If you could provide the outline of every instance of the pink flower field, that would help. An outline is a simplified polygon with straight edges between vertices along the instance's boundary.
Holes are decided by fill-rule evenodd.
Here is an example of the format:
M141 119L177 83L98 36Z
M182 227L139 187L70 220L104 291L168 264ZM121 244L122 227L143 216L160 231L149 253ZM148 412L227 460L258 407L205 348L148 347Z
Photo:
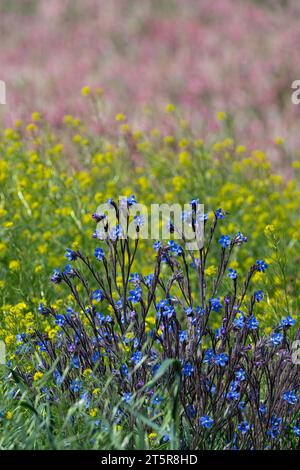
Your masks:
M298 128L300 109L291 103L291 83L300 77L300 59L297 45L300 41L300 6L298 1L281 1L220 0L213 2L209 0L81 0L25 0L21 2L1 0L0 5L1 19L0 78L7 83L7 106L1 108L2 116L8 123L20 116L28 118L33 110L41 111L58 127L65 113L88 114L90 110L79 94L83 85L100 86L104 88L103 121L110 124L110 118L119 112L125 113L131 122L148 123L155 126L166 103L171 102L183 109L184 113L204 134L216 126L215 113L221 110L233 114L237 134L241 141L253 147L273 148L274 136L282 136L286 141L286 149L295 152L300 142ZM155 110L155 120L151 116L150 110Z

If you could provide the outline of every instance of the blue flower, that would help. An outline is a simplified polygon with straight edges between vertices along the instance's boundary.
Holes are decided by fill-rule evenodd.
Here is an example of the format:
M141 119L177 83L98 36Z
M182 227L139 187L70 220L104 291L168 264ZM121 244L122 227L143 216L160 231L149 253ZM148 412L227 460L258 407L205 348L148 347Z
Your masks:
M76 274L74 270L69 263L65 267L63 274L66 276L70 276L68 277L72 278L76 276Z
M188 376L186 377L190 377L193 374L194 370L193 365L189 362L187 362L184 366L182 370L183 375Z
M50 279L54 284L60 284L62 281L63 280L61 272L57 269L56 268L53 272L53 273Z
M230 401L238 401L240 397L240 393L236 390L232 389L234 390L231 390L227 393L226 398Z
M38 342L38 345L41 352L46 352L47 350L46 344L42 342Z
M208 429L210 429L212 427L214 420L207 415L205 415L200 418L200 425L205 428Z
M130 290L129 293L128 300L135 304L141 301L142 295L142 289L138 286L136 286L134 290Z
M63 381L63 379L60 373L56 370L53 373L53 377L55 382L57 385L61 385Z
M110 237L112 241L116 241L117 239L122 237L123 235L123 230L121 225L119 224L112 228L112 230L110 232Z
M280 326L283 328L290 328L290 327L295 325L296 321L296 320L289 315L287 317L282 319Z
M91 398L89 392L85 390L80 396L80 401L81 399L84 404L84 406L86 409L89 408L91 400Z
M224 249L230 245L230 236L228 235L222 235L220 239L219 238L218 242L222 247Z
M161 246L161 242L160 241L156 241L155 243L154 241L153 247L155 251L158 251Z
M164 401L164 397L158 394L156 394L152 399L152 403L155 407L156 406L160 404Z
M21 333L16 335L17 342L19 343L23 343L26 338L26 333L24 332Z
M215 384L211 383L211 382L209 379L206 384L206 389L209 393L210 392L213 396L216 390L216 388Z
M257 260L256 262L257 270L260 272L266 272L264 271L268 268L268 264L263 260Z
M241 329L244 327L245 321L244 323L245 318L244 317L244 313L242 312L240 312L235 319L233 323L236 328Z
M79 368L80 364L79 357L76 355L75 354L72 358L71 363L72 367L76 368L77 369Z
M193 206L197 206L198 202L199 204L199 199L194 199L190 201L190 204L193 208Z
M253 314L247 321L247 327L251 330L256 330L259 326L259 322L255 317Z
M224 219L225 215L225 211L223 209L219 208L215 213L216 218L219 219Z
M220 365L222 367L226 366L226 365L228 362L228 355L226 353L222 353L220 354L216 354L214 358L214 360L215 364Z
M188 317L192 316L193 312L193 311L192 307L188 307L185 309L185 313L187 316Z
M244 435L249 431L250 427L248 422L246 421L244 421L238 424L238 431L242 434Z
M147 287L151 287L154 277L154 275L152 274L150 274L144 277L144 279L145 283Z
M40 303L38 308L38 312L43 315L47 315L49 313L48 310L43 303Z
M129 393L123 393L123 398L122 396L123 401L127 404L130 404L132 400L132 394L128 392Z
M100 214L96 212L97 213L92 214L92 217L97 223L101 221L106 218L106 215L102 213Z
M168 243L171 252L174 256L178 256L182 254L182 248L178 244L173 241L175 240L169 240Z
M145 221L143 216L141 215L137 215L135 216L134 217L134 224L138 227L140 227L144 225Z
M140 283L140 277L138 273L132 273L130 274L129 283L131 283L137 285Z
M214 357L214 352L212 348L208 349L205 353L204 360L205 363L211 364L212 361Z
M213 362L217 365L224 367L228 362L228 356L226 353L214 354L212 347L205 352L204 358L204 362L210 364Z
M300 427L296 425L294 427L294 434L298 437L300 437Z
M254 293L254 298L255 302L259 302L263 300L264 299L264 295L262 290L260 290L255 292Z
M141 361L143 356L142 355L141 351L137 351L135 352L134 352L131 358L131 362L136 363L134 364L138 364Z
M283 337L282 333L278 332L279 333L273 333L270 338L271 343L275 346L279 346L282 342L283 341Z
M96 249L95 247L94 254L95 258L99 261L101 261L105 258L105 254L103 249L101 247L97 247Z
M68 248L67 247L65 257L70 261L74 261L76 260L78 256L76 252Z
M233 243L239 246L242 245L242 244L247 242L247 237L245 236L240 232L238 232L233 238Z
M236 375L236 379L239 383L239 381L243 381L246 380L246 374L243 368L241 368L236 372L235 377Z
M218 313L219 313L220 309L222 309L222 305L220 301L220 297L216 297L218 298L211 298L210 301L211 306L212 310Z
M195 407L193 407L195 406L191 404L189 405L188 405L187 409L187 413L190 418L192 418L196 417L197 411Z
M229 270L228 277L233 280L237 279L237 271L231 268L229 268Z
M295 405L297 403L298 399L298 397L294 391L287 391L285 392L284 392L282 397L283 399L283 400L292 405Z
M174 307L171 305L167 299L163 299L159 301L156 308L157 308L157 315L159 319L160 317L161 313L162 315L162 316L167 318L170 319L176 314Z
M71 390L75 393L77 394L82 388L82 382L78 379L74 379L70 384L70 390Z
M179 340L181 343L187 340L187 332L185 329L184 331L180 331L179 334Z
M260 403L259 409L259 413L261 414L265 414L266 412L266 406L262 403Z
M209 214L207 213L197 213L196 220L197 223L201 222L205 222L204 223L208 220L209 216Z
M122 364L120 370L121 368L121 373L126 376L127 376L129 372L128 370L128 366L127 368L126 364Z
M128 206L131 206L137 204L137 203L136 199L134 195L131 195L131 196L127 198L127 202Z
M271 419L271 426L267 433L274 439L277 438L280 433L280 426L283 420L275 415L273 415Z
M60 327L64 325L66 321L64 315L55 315L55 322L59 327L60 325Z
M100 290L95 290L92 295L92 298L98 302L102 301L104 297L102 291Z
M98 362L101 356L99 351L97 351L93 353L92 357L92 361L94 364Z

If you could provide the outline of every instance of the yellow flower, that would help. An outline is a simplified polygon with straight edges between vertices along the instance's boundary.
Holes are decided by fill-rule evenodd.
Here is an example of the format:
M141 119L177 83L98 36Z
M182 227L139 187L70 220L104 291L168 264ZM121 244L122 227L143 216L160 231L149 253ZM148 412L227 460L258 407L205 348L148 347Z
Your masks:
M100 388L95 388L92 393L94 395L98 395L100 392Z
M122 124L121 128L121 132L125 134L127 134L130 130L130 128L128 124Z
M94 409L91 409L89 413L92 418L93 416L93 418L97 416L98 410L97 408L92 408Z
M267 235L272 233L276 230L275 229L274 225L267 225L264 230L264 233Z
M74 143L80 143L82 141L82 137L78 134L74 135L72 139Z
M50 329L48 332L48 335L50 339L53 339L55 336L58 330L58 328L52 328L54 329Z
M237 146L235 151L236 151L237 154L241 154L246 152L246 150L247 150L245 146L241 145L240 145L238 146Z
M6 210L2 208L0 208L0 217L4 217L7 213L7 210Z
M33 380L36 381L40 380L43 376L44 374L41 372L39 371L35 373L33 377Z
M18 271L20 268L20 262L17 260L13 260L9 262L9 270L12 271Z
M276 136L274 140L275 145L280 146L282 146L284 142L283 138L280 136Z
M175 107L174 104L170 103L166 105L165 110L166 113L173 113L175 111Z
M5 254L7 251L7 245L5 243L1 242L0 243L0 257L4 255L5 255Z
M33 122L37 122L40 121L40 114L38 112L34 112L33 114L32 112L32 120Z
M91 91L89 86L84 86L81 90L81 95L84 96L89 96Z
M83 376L86 377L90 377L92 373L92 370L89 368L85 369L83 372Z
M6 415L5 416L6 419L8 420L12 420L13 416L13 413L11 411L7 411Z
M14 335L10 334L8 334L5 338L4 340L6 345L8 346L14 343L15 342L15 338Z
M38 252L41 254L45 254L47 252L47 248L48 248L46 244L42 244L44 245L39 245L38 248Z
M157 437L157 433L153 432L151 433L149 433L148 436L149 440L153 440Z
M205 273L207 276L211 276L215 275L217 271L217 267L213 265L210 266L205 269Z
M29 124L28 124L26 128L28 132L33 132L37 130L37 126L36 128L35 124L31 123Z
M221 122L225 120L227 116L225 112L221 111L220 110L217 114L217 119L220 123Z
M169 145L173 144L175 141L174 137L170 135L168 135L164 137L164 142Z
M118 113L115 118L115 120L121 122L119 121L123 121L126 120L126 116L124 114L120 113Z
M182 151L184 152L180 152L178 159L179 157L179 163L184 166L184 165L188 165L186 164L190 163L190 153L186 151Z
M179 147L184 148L188 146L189 145L189 141L186 139L181 139L179 143Z
M13 222L9 221L6 222L2 225L6 228L10 228L13 227Z
M185 179L182 177L178 175L179 176L174 176L173 180L172 181L174 188L175 191L179 191L184 188L185 183ZM173 199L173 194L172 197Z
M71 124L73 120L72 116L70 115L65 115L63 119L64 123L67 124Z
M293 161L292 163L292 167L295 169L299 169L300 167L300 161Z
M22 121L19 119L17 119L14 124L16 128L20 128L22 125Z

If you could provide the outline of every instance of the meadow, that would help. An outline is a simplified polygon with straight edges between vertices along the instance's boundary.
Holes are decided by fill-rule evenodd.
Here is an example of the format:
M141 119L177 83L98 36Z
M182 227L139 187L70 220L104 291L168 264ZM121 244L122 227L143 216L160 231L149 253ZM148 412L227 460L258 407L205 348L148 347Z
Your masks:
M168 1L113 1L25 0L21 2L0 0L1 28L0 64L7 90L7 104L0 107L0 362L0 450L254 450L297 450L300 440L299 309L300 305L299 254L300 213L298 106L291 103L291 85L298 73L299 5L297 1ZM157 229L168 228L168 236L144 239L141 234L147 222L136 210L138 204L179 204L185 208L180 217L194 234L202 227L205 239L193 250L188 249L185 235L172 219L157 221ZM115 216L114 223L101 208L105 203ZM198 213L198 204L204 204L204 213Z
M297 278L299 214L298 159L291 163L295 178L286 179L275 173L263 150L251 150L235 141L231 132L232 120L223 111L217 114L220 130L209 143L199 138L177 108L170 103L164 110L168 134L156 128L146 131L133 129L124 114L117 114L111 136L100 137L85 123L70 115L65 116L63 129L56 130L36 111L28 122L18 121L3 131L1 138L1 322L0 333L6 345L8 362L4 374L4 391L1 395L1 448L154 448L158 449L296 448L298 440L298 372L292 360L293 340L297 339L297 312L299 308L299 282ZM189 260L190 254L178 240L154 244L152 240L122 241L115 229L113 241L101 240L94 224L103 220L97 212L98 206L107 200L117 200L120 195L128 198L128 218L136 200L145 204L199 201L205 206L205 246ZM102 98L97 91L84 86L82 94L87 106L94 107ZM273 142L284 152L283 143Z

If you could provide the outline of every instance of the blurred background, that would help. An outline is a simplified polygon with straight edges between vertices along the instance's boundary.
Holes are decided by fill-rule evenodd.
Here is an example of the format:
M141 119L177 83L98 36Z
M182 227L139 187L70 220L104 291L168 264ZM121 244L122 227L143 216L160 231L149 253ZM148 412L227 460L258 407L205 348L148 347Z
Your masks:
M1 118L10 123L17 118L28 118L34 110L45 114L55 126L60 126L63 116L68 113L83 116L91 111L80 94L81 88L86 85L103 87L105 92L103 118L107 125L116 113L125 113L129 120L145 126L150 120L152 125L158 126L166 103L172 102L179 107L187 118L205 134L216 127L216 111L226 111L234 116L237 139L251 147L268 148L277 136L285 138L287 150L295 154L300 146L300 106L291 104L291 83L300 77L300 4L299 0L112 0L0 0L0 79L7 83L7 105L0 107Z

